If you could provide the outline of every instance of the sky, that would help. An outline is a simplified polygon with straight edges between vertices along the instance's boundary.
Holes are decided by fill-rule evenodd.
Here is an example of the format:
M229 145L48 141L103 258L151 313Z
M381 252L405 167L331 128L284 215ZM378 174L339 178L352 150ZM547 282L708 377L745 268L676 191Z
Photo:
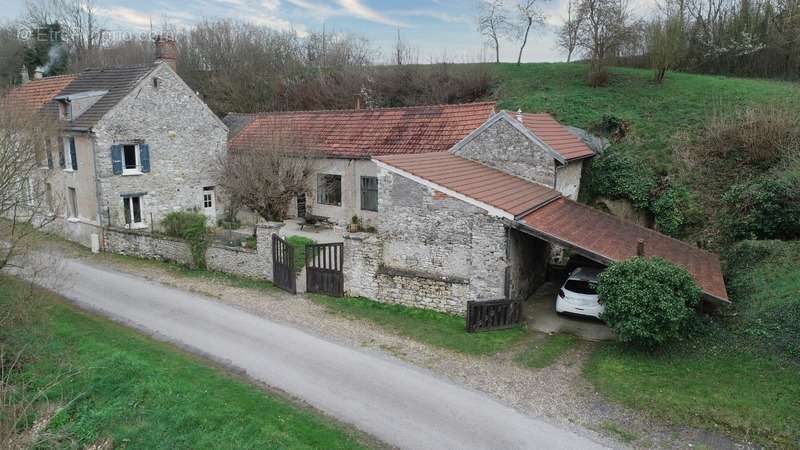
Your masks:
M486 46L484 40L476 30L476 0L194 0L93 0L104 28L122 32L148 31L152 25L157 29L165 21L178 27L187 27L203 19L228 18L247 21L279 30L291 30L301 35L320 29L356 34L367 38L386 60L399 32L402 40L414 49L422 63L433 61L474 62L494 59L493 50ZM523 55L523 62L552 62L565 60L566 55L556 47L554 33L566 16L567 0L542 0L541 8L546 16L545 27L533 30ZM25 0L0 0L1 20L11 20L21 17L25 10ZM501 60L516 61L519 48L516 42L501 42ZM641 14L648 10L653 0L638 0L633 12ZM513 5L515 0L506 0L507 5Z

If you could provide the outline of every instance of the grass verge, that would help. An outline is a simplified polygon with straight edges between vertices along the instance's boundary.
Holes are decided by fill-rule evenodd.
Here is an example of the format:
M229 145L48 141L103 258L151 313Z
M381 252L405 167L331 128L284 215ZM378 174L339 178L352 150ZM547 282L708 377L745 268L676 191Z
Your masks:
M585 367L586 374L600 392L631 407L640 409L673 423L700 426L770 446L800 449L800 326L797 321L800 317L800 242L753 241L737 244L726 253L727 281L736 314L704 324L691 338L665 349L657 355L629 350L618 344L599 346Z
M514 361L527 367L534 368L543 368L549 366L577 345L578 339L572 335L558 334L545 336L542 340L532 340L530 344L521 352L515 356Z
M468 354L492 354L505 350L511 345L527 335L527 330L522 327L481 333L468 333L465 329L464 318L449 314L392 304L385 304L363 298L337 298L314 294L308 294L311 300L326 307L331 311L350 317L368 320L388 330L425 343Z
M110 439L114 447L160 449L183 448L341 448L364 448L367 444L356 434L318 414L235 379L195 358L106 320L85 314L62 302L60 297L46 291L33 291L45 312L31 325L13 321L6 324L0 334L1 343L9 350L26 349L24 363L12 377L12 383L28 386L31 391L44 390L48 399L64 405L49 422L48 430L54 433L53 447L85 447L102 440ZM0 277L0 306L10 308L26 294L27 285L15 279ZM67 373L72 374L51 388L47 384Z
M122 263L129 267L139 267L152 268L164 270L174 275L190 278L196 278L219 283L232 287L270 291L278 289L270 282L266 280L261 280L205 269L192 269L178 263L165 261L145 259L131 256L109 253L100 253L91 257L97 260L105 260Z

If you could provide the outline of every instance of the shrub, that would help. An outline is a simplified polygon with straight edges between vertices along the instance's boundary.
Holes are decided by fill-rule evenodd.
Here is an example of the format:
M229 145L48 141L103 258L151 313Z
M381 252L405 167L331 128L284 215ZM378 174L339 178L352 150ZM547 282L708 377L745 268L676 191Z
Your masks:
M732 241L747 239L775 239L790 240L800 238L800 175L794 174L777 178L769 176L759 178L752 182L732 186L722 197L723 209L720 215L720 221L727 237Z
M677 237L682 234L686 226L690 223L696 223L701 212L698 207L693 197L685 186L669 183L658 194L654 195L651 206L651 210L654 216L657 230L668 235Z
M189 244L193 259L194 266L198 268L205 268L205 255L208 239L208 231L206 227L206 216L200 213L188 211L180 211L170 213L162 220L161 225L166 235L179 238L184 240Z
M610 78L609 72L605 69L600 69L602 70L593 71L589 73L587 80L587 84L592 87L603 87L607 86Z
M701 292L693 278L686 270L660 258L646 258L636 257L625 261L613 264L601 274L598 286L598 293L605 307L602 317L622 341L640 347L651 349L677 339L683 335L695 314L693 308L699 303Z
M594 195L600 195L617 199L628 199L636 208L650 208L650 196L657 184L657 178L649 167L625 154L613 149L609 149L604 153L594 159L591 164L590 184L589 188Z

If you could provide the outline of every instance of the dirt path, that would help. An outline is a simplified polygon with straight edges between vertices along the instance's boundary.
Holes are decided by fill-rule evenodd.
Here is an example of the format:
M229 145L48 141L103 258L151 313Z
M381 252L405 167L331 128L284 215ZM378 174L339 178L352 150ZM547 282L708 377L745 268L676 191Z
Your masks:
M594 344L583 343L551 366L541 369L529 369L511 361L519 348L513 348L499 354L488 356L475 356L462 354L421 343L389 332L369 322L347 318L332 312L302 296L293 296L278 290L264 290L234 287L223 283L174 273L156 264L133 262L103 255L88 255L83 251L59 244L60 251L75 256L79 255L90 261L167 285L208 296L271 320L291 324L345 344L383 350L415 365L429 369L455 382L486 393L506 404L525 412L563 425L576 424L599 432L613 439L622 447L649 448L686 448L690 446L718 448L749 448L719 435L691 428L668 426L642 416L642 414L604 400L582 376L583 365Z

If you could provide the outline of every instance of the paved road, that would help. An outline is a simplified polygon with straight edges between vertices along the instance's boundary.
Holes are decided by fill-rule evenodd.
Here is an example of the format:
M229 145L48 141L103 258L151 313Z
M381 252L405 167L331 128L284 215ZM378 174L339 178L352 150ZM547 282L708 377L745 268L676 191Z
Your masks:
M249 376L297 397L344 422L349 423L385 442L402 448L425 449L589 449L602 447L588 438L525 415L486 396L437 377L430 373L378 352L344 346L286 325L276 323L197 295L75 260L66 260L62 277L71 281L60 288L61 293L79 305L153 333L160 338L223 361L233 367L245 370Z

